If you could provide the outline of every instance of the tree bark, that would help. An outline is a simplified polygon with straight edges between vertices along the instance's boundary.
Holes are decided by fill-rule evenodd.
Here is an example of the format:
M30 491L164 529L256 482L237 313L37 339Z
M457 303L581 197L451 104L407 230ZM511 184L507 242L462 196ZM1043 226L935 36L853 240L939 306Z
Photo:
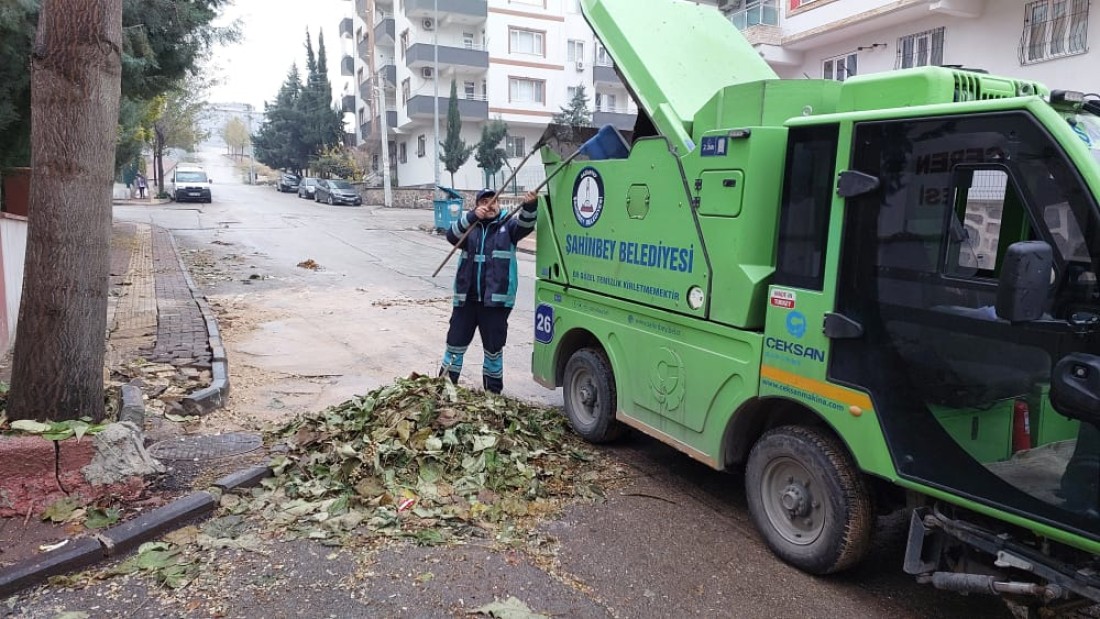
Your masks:
M121 88L122 0L43 0L31 61L32 141L32 171L24 284L17 332L8 415L14 419L63 420L89 416L98 421L104 417L104 363L114 154Z

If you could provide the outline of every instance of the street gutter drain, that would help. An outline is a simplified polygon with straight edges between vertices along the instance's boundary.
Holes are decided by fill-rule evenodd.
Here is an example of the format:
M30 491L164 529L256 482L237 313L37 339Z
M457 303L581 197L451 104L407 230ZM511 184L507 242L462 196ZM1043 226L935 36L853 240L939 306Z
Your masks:
M260 435L243 433L225 433L227 434L188 436L159 442L149 447L148 451L152 457L164 460L206 460L238 455L257 450L262 446L262 439Z

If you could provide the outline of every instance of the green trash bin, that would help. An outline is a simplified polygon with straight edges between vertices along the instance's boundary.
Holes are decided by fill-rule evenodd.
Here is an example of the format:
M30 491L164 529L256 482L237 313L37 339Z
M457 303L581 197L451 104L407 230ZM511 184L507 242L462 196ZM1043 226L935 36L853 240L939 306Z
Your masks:
M463 206L464 201L462 195L450 188L439 186L438 189L443 192L444 198L441 199L437 198L433 200L435 218L435 228L440 231L445 231L451 227L453 223L461 218L465 213Z

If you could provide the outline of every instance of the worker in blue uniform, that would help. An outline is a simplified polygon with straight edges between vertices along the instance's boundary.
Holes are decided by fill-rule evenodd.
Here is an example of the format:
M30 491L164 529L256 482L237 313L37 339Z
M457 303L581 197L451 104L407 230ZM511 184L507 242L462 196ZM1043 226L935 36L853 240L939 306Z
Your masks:
M447 233L448 241L457 246L463 234L469 231L459 248L461 252L454 281L453 307L440 374L448 376L456 384L461 373L465 353L474 336L475 330L480 333L484 353L483 370L483 385L486 391L500 393L503 387L503 349L506 343L509 315L514 305L518 283L516 248L519 241L532 232L536 224L538 194L529 191L524 197L518 214L508 218L494 199L496 192L486 188L477 193L474 208L453 223Z

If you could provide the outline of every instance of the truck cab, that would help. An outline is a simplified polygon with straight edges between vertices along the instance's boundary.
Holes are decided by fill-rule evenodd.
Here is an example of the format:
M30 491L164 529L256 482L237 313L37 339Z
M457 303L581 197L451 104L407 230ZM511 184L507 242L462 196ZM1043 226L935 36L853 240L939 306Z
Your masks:
M539 219L533 374L542 385L563 388L566 413L575 431L594 443L613 439L627 427L644 432L719 470L744 466L750 515L775 554L805 571L823 574L850 568L868 548L873 514L905 506L913 518L904 570L940 588L1020 596L1033 606L1100 601L1100 315L1100 101L1097 97L957 68L927 67L832 80L779 80L733 27L710 9L661 0L639 16L629 0L582 0L582 8L640 107L624 158L571 162L558 173L566 152L544 147L543 163L554 176ZM673 38L681 42L675 51L648 42Z

